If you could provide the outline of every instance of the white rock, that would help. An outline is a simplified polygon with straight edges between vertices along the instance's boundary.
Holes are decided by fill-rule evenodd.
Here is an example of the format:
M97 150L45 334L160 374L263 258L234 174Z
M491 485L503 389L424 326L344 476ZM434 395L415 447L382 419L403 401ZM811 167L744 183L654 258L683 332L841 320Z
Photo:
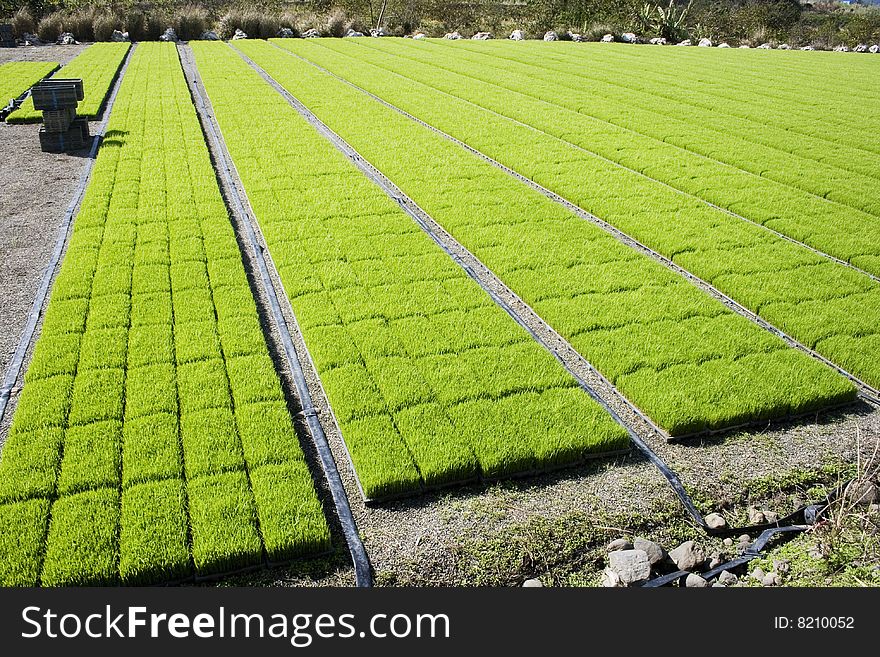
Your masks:
M849 48L847 46L843 45L838 45L840 46L836 46L833 50L836 52L849 52Z
M610 552L618 550L629 550L633 548L633 544L624 538L619 538L611 541L607 546L606 551Z
M730 45L724 42L716 46L719 48L730 48Z
M750 576L754 579L762 583L765 578L766 574L760 567L756 567L750 572Z
M781 583L781 579L777 573L772 572L767 574L762 578L761 582L763 586L768 587L777 586Z
M847 486L846 496L849 501L857 504L866 506L880 501L880 491L875 483L869 481L853 482Z
M779 514L773 511L763 510L764 517L767 523L772 524L777 523L779 519Z
M489 40L494 38L490 32L478 32L471 37L472 40Z
M709 586L709 582L702 577L693 573L687 575L685 582L685 586L688 588L704 588Z
M621 40L626 43L636 44L639 43L639 37L633 33L629 32L621 34Z
M321 33L315 28L310 28L306 32L302 33L302 38L321 38Z
M346 38L354 38L365 37L365 34L363 32L357 31L351 28L349 28L344 36Z
M605 43L609 43L614 42L614 36L611 34L606 34L601 38L601 42Z
M800 48L800 50L805 51L813 51L815 50L813 46L808 45Z
M686 39L682 41L676 44L676 45L681 46L685 46L685 47L693 45L691 40L690 39Z
M277 34L277 38L295 38L295 32L291 28L287 27L281 27Z
M645 551L648 556L649 562L653 565L662 561L666 556L666 554L662 547L657 543L641 537L636 537L633 543L633 547L636 549Z
M624 585L617 573L610 568L605 568L602 575L602 586L610 588L623 587Z
M862 53L867 52L869 47L865 44L858 44L853 48L853 52Z
M722 571L718 577L718 582L725 586L728 586L736 583L738 580L737 576L729 571Z
M711 588L725 588L725 585L717 581L711 585Z
M61 33L56 41L56 45L76 45L78 43L73 34L69 32ZM33 45L38 45L41 41L34 35L25 34L24 37L25 41Z
M130 42L130 37L128 32L123 32L119 30L114 30L111 37L111 41L116 42Z
M720 514L716 513L711 513L705 517L705 521L707 526L711 529L718 529L723 528L727 526L726 520Z
M748 508L748 521L750 525L761 525L767 522L766 518L763 512L755 508Z
M661 37L654 37L649 40L649 43L653 45L665 45L667 44L667 40L665 38Z
M868 48L869 52L875 54L880 53L880 45L874 44L876 45L872 45Z
M698 43L698 47L712 47L712 43L711 39L706 38L702 38Z
M631 549L633 550L620 550L614 551L609 554L609 566L619 577L621 582L626 585L632 584L649 578L651 570L647 554L642 550Z
M574 33L570 31L567 34L570 39L575 42L584 42L587 40L586 39L582 34Z
M739 46L739 49L749 49L752 47L746 44L743 44Z
M160 41L171 42L176 42L179 40L173 28L169 27L166 30L159 38Z
M785 43L778 45L778 49L783 50L788 50L791 48L789 44Z
M734 542L732 538L730 537L726 537L723 541L724 545L729 547L733 546Z
M774 560L773 562L774 572L778 573L783 574L790 572L790 562L786 559L781 559L779 560Z
M509 37L510 40L520 41L525 40L525 36L522 30L517 29L513 31Z
M704 561L704 555L701 549L696 545L694 541L686 541L670 552L669 556L680 570L692 570L695 566Z
M425 34L423 33L416 33L413 37L413 39L418 40L422 40L427 38Z
M724 556L720 553L715 553L710 557L709 568L713 569L722 564L725 560Z
M522 587L526 588L539 587L543 587L541 580L537 578L533 578L523 581Z
M220 40L219 34L212 30L203 32L200 38L201 40L216 41Z
M390 36L382 27L377 29L370 29L370 36L376 38L385 37Z
M242 30L240 29L236 29L234 34L232 38L232 40L240 40L247 39L249 38L247 34Z
M763 43L760 45L756 47L759 49L772 49L772 47L770 43Z
M453 40L457 40L462 39L462 35L457 31L453 31L455 32L447 33L444 35L444 39Z
M558 34L554 31L550 30L545 33L543 40L547 42L553 41L557 41L559 38Z

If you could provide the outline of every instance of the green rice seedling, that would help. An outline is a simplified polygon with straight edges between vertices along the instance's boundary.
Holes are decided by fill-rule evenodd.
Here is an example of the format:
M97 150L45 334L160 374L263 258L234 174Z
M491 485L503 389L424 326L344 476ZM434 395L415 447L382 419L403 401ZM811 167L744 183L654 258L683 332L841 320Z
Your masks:
M394 415L394 420L400 431L407 436L407 444L426 486L433 486L472 479L477 476L479 464L477 459L466 440L457 432L441 406L437 404L422 404L403 409Z
M20 396L13 422L12 431L29 431L45 427L54 427L63 426L65 422L73 388L74 376L61 375L37 380L28 383Z
M304 461L291 461L287 463L264 465L251 471L251 479L261 533L268 558L272 561L278 562L300 556L319 553L331 549L330 536L320 503L313 495L308 494L312 488L307 467Z
M125 386L125 413L126 419L134 419L145 416L160 413L167 413L176 414L178 409L177 392L174 366L166 363L139 367L130 367L127 371Z
M127 364L128 368L137 368L149 365L173 365L175 361L174 354L173 330L170 323L164 323L132 326L128 333ZM139 297L133 301L133 309L137 309L141 302Z
M381 394L372 380L366 368L360 364L351 364L332 369L322 375L322 383L331 401L334 413L341 423L345 423L371 416L382 415L386 409Z
M353 341L347 328L341 325L331 325L312 328L309 333L315 337L310 343L310 352L316 366L322 371L350 364L356 365L362 361L361 353Z
M285 403L281 400L238 405L235 410L235 417L242 446L247 463L253 467L260 466L270 463L289 463L303 459L297 437L289 421L289 412Z
M98 370L89 370L78 373L73 389L70 411L68 421L69 425L83 425L102 420L122 420L123 412L123 399L125 372L121 369L102 369Z
M221 360L221 347L215 321L207 320L181 323L175 323L174 331L175 343L175 351L178 364L191 364L195 361L216 360Z
M60 462L63 433L62 428L54 427L25 432L17 431L11 432L4 444L0 464L0 502L6 502L41 497L47 498L54 495Z
M78 105L77 112L80 117L94 118L98 116L115 77L130 47L130 43L101 42L90 46L58 71L57 78L78 78L83 80L84 99ZM34 109L32 100L28 98L22 106L8 117L9 123L22 123L40 121L41 113ZM53 69L58 67L52 64Z
M114 581L118 578L117 563L118 559L119 501L120 494L118 490L104 488L61 497L52 506L52 515L47 538L46 554L41 575L41 584L47 586L73 586L106 584Z
M265 401L283 401L283 397L280 387L278 377L270 357L265 352L261 354L227 359L227 369L234 402L236 406Z
M183 414L181 418L181 436L184 453L184 460L187 478L191 478L234 469L243 469L245 464L240 441L236 430L235 417L229 408L215 408Z
M233 471L189 480L187 486L192 538L192 555L197 574L205 575L232 570L249 564L258 563L261 557L262 547L257 527L257 517L254 498L244 471Z
M435 396L425 377L421 373L416 365L410 358L401 356L391 356L387 357L366 358L366 366L389 410L396 411L402 408L416 405L429 403Z
M50 500L42 498L35 498L30 500L0 504L0 553L3 557L0 561L0 586L9 587L33 587L38 583L44 550L49 514Z
M577 64L570 53L547 65L520 51L485 53L468 44L465 49L432 48L430 54L409 44L284 44L277 44L320 64L514 168L688 268L756 312L789 301L795 307L817 300L818 321L833 335L854 337L847 325L835 323L852 291L865 291L871 298L859 314L876 325L879 289L874 282L761 229L759 223L876 273L871 264L880 254L876 233L876 167L860 157L841 157L838 144L823 151L811 139L817 135L834 140L851 129L802 131L817 120L814 111L809 120L786 124L769 145L763 136L769 128L763 110L758 125L730 136L728 119L710 128L695 127L691 110L658 116L656 104L632 110L630 88L612 95L625 106L606 102L616 81ZM376 107L376 119L399 139L402 133L423 145L419 155L382 154L365 143L366 131L329 116L323 118L401 186L414 179L420 202L450 229L471 247L502 244L497 221L482 236L461 232L462 224L429 192L418 188L431 178L421 173L415 161L444 161L459 179L468 168L430 141L438 139L400 118ZM334 83L296 62L296 75L310 77L322 89L320 102L299 86L296 91L306 104L321 102L319 116L328 102L352 104L354 91L346 90L328 101ZM525 271L535 259L517 251L516 260L531 263L508 281L528 300L550 299L555 293ZM586 76L603 87L599 94L567 84L557 85L560 65L572 79ZM242 46L262 63L275 63L279 56L259 44ZM811 146L792 158L787 149L801 138L794 134L808 135ZM506 273L508 262L475 250L498 273ZM864 352L848 355L837 349L833 358L862 363ZM375 125L365 117L369 106L358 102L360 125ZM690 83L686 95L675 94L675 105L694 101ZM815 336L793 332L794 337L809 345ZM712 104L712 112L725 112L735 105ZM823 164L832 160L847 173L837 173ZM665 83L651 93L668 94ZM711 129L711 139L698 134ZM639 84L653 86L640 75ZM560 257L559 246L548 252ZM767 147L787 152L783 157Z
M73 376L76 371L79 358L79 353L81 334L77 333L50 335L39 342L39 346L35 349L26 373L26 381L32 381L60 375L66 375Z
M123 328L111 328L86 331L79 345L79 357L78 368L83 369L116 368L122 369L126 366L127 352L127 331Z
M179 433L179 421L176 413L169 413L146 416L133 419L127 419L123 427L122 472L122 485L126 489L133 485L153 480L178 478L182 477L182 457Z
M5 106L10 100L18 98L34 85L58 68L58 64L50 62L37 62L24 61L20 62L7 62L0 65L0 101Z
M189 574L191 566L187 535L188 531L185 486L183 480L175 479L151 482L133 486L123 491L121 505L119 549L119 572L122 583L134 585L158 581L173 581Z
M53 291L0 466L0 544L8 567L2 573L4 583L65 585L107 583L147 584L190 575L193 563L206 570L224 563L258 564L263 556L253 514L253 492L243 471L255 463L295 464L285 476L290 490L304 498L288 500L291 505L318 510L301 521L278 503L261 510L267 525L274 523L273 549L290 539L306 549L323 541L328 530L269 356L234 235L174 46L141 43L125 77ZM236 372L236 391L245 400L278 400L239 409L240 421L233 413L234 402L227 373L227 359L245 356ZM198 499L187 508L183 465L189 477ZM235 509L244 528L236 526ZM259 364L259 377L250 373Z
M120 486L122 439L122 423L118 421L106 421L71 427L64 434L64 453L58 480L58 493L63 496L91 489Z
M375 416L339 424L365 496L369 499L376 499L419 490L421 481L410 451L389 417L385 416Z
M218 329L222 349L225 357L230 358L259 354L265 352L265 341L262 337L262 329L258 316L252 315L218 322Z

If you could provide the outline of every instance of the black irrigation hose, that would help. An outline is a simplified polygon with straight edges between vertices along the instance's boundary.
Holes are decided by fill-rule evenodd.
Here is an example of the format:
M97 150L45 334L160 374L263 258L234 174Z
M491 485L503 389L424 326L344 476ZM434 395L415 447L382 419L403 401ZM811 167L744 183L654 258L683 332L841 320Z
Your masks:
M0 422L2 422L14 387L21 373L26 355L33 339L42 309L48 296L53 277L63 254L71 224L81 202L93 168L99 146L102 141L117 94L135 46L131 47L125 59L106 104L103 118L93 138L92 145L88 153L86 166L81 176L74 194L61 223L54 248L49 262L45 270L28 316L28 320L12 358L9 363L0 390Z
M607 222L541 185L455 137L437 128L354 83L319 65L297 54L271 43L277 49L306 63L366 95L386 107L417 123L498 168L584 219L598 226L626 245L647 255L720 300L732 310L786 341L789 345L811 356L844 376L857 386L861 397L872 404L880 406L880 391L800 342L739 303L704 280L698 277L666 257ZM823 253L814 248L780 234L780 236L799 245L858 271L876 280L880 279L843 261Z
M690 517L707 535L715 537L760 533L759 537L741 557L705 573L706 577L714 577L722 571L730 569L757 557L772 537L778 534L805 531L828 504L806 506L775 522L741 527L710 528L685 489L679 477L587 382L565 362L546 340L525 321L520 314L479 278L473 268L462 260L458 254L447 246L426 219L430 216L377 169L370 164L349 144L325 124L248 56L238 50L240 56L295 108L312 125L369 178L398 203L401 207L483 290L541 345L551 352L578 382L587 394L610 414L616 422L625 428L630 438L639 450L660 472L668 482ZM651 587L664 585L687 576L688 572L680 571L648 582L645 586ZM625 399L620 399L651 426L656 426ZM588 362L591 371L607 382ZM464 247L455 243L464 251L473 257Z
M354 566L357 587L370 587L372 583L371 569L367 553L358 531L344 487L323 428L320 423L306 380L302 365L296 351L270 275L265 255L258 241L248 212L235 184L232 166L226 155L219 127L215 127L213 114L209 113L201 88L201 79L196 67L190 65L192 95L198 112L203 118L217 158L217 169L223 177L223 183L233 202L235 212L239 217L253 251L264 290L280 335L286 358L294 379L295 386L302 408L301 414L305 419L310 429Z

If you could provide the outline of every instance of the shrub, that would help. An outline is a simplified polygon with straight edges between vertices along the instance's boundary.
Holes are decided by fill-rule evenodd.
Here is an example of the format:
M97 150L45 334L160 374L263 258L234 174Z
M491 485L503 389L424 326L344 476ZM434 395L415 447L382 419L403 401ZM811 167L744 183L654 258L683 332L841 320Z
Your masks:
M327 20L326 29L327 34L332 37L340 38L344 37L350 25L350 22L345 12L341 9L337 8L330 13Z
M94 21L93 25L94 41L111 41L114 30L120 29L122 21L118 15L112 13L108 13L97 16Z
M99 17L99 13L94 7L77 10L62 18L63 31L72 33L78 41L95 41L94 24Z
M231 9L220 20L218 31L219 36L224 39L231 39L237 29L241 29L251 38L269 39L276 36L282 25L281 19L277 16L267 15L257 10L251 10Z
M37 28L35 21L28 9L23 7L16 12L11 20L14 36L21 39L25 33L35 33Z
M209 16L208 11L204 8L197 5L187 5L177 10L172 19L171 23L179 38L187 41L200 38L203 33L208 30L211 22Z
M54 12L41 19L37 25L36 31L39 38L44 41L54 42L60 35L63 30L63 18L61 12Z

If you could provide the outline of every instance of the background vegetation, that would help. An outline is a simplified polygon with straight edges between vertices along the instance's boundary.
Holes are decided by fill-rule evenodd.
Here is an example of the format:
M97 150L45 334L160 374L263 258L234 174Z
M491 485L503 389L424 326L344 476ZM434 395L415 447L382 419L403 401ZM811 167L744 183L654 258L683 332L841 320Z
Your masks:
M645 37L664 36L668 39L702 38L754 45L765 42L818 47L880 43L880 4L875 0L856 0L851 4L789 0L690 0L612 0L367 0L262 0L256 3L231 0L155 0L147 3L128 0L0 0L0 16L11 21L17 34L36 33L45 40L55 39L62 31L70 31L81 41L110 40L114 28L129 32L133 40L155 39L170 25L182 39L196 38L209 29L228 39L238 27L252 37L274 37L283 26L300 33L313 28L328 36L343 36L349 28L364 32L377 25L397 36L420 31L435 37L456 29L466 37L478 31L489 31L504 38L514 29L522 29L528 37L539 37L552 28L564 36L570 30L596 40L606 33L634 32Z

